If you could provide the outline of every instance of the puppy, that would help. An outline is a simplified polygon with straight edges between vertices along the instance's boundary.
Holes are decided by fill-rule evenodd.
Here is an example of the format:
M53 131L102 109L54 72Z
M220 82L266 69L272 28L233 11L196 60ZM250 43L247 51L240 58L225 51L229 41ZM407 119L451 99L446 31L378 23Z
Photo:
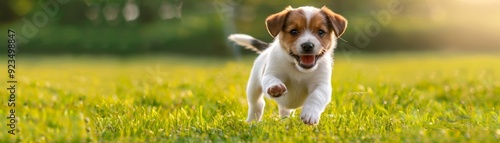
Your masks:
M265 102L262 95L264 95L276 101L279 106L279 113L281 117L288 117L296 109L302 107L302 111L300 115L303 122L311 125L318 124L322 113L331 99L332 90L331 83L331 75L333 63L333 52L337 44L337 39L345 32L347 25L347 20L342 16L333 12L324 5L321 9L309 6L294 8L288 6L283 11L269 16L265 21L268 32L274 38L274 42L268 44L245 34L234 34L229 36L229 39L247 48L255 51L261 53L255 61L248 82L246 92L249 106L247 122L260 121L264 110Z

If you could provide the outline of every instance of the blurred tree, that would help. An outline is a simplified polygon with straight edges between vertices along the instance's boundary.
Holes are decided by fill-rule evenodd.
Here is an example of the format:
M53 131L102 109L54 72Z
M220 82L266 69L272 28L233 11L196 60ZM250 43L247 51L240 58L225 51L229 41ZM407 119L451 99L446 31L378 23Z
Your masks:
M13 22L20 19L27 14L33 9L34 1L32 0L1 0L0 3L0 23L4 24Z
M383 51L418 49L429 49L443 47L500 47L499 41L494 39L500 35L499 20L491 17L500 17L500 10L495 8L500 6L500 2L490 1L465 1L457 2L453 0L433 1L387 0L360 1L333 0L323 0L313 1L307 0L285 1L253 0L219 0L197 1L169 0L71 0L66 3L59 5L58 10L53 17L49 17L49 24L33 29L39 32L25 44L20 46L30 48L22 52L45 53L96 53L129 54L159 52L194 54L231 55L241 53L236 49L228 48L226 36L231 33L246 33L268 42L272 41L265 28L264 20L271 14L279 12L289 5L296 7L308 5L317 7L326 6L347 18L349 22L347 32L341 37L349 42L340 41L341 46L367 51ZM61 0L0 0L0 27L15 28L22 36L27 30L24 18L29 21L33 21L33 16L38 12L44 12L42 5L46 3ZM376 14L389 8L392 4L396 4L402 9L401 13L386 15L389 19L387 25L381 25ZM376 33L366 37L368 42L360 46L358 39L372 30Z
M89 8L85 2L83 1L78 0L76 1L70 1L64 5L59 6L60 12L57 13L57 17L54 18L62 25L78 25L86 23L89 23L89 19L86 18L85 13Z

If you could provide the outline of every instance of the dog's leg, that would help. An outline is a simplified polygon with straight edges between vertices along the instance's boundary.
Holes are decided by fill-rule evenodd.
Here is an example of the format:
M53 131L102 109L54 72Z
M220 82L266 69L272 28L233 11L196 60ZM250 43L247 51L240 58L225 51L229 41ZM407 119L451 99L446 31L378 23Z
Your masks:
M318 124L320 119L321 113L323 112L327 105L331 100L331 96L332 90L330 86L330 84L321 84L314 88L310 88L313 89L313 90L306 99L306 100L302 109L301 116L300 116L303 122L311 125Z
M265 89L265 93L271 97L279 97L286 93L287 89L284 83L279 79L274 76L270 75L265 75L262 80L263 85L263 89Z
M251 75L248 83L246 92L247 94L248 106L249 104L248 114L246 122L259 121L260 121L261 118L264 111L265 103L262 92L262 88L261 88L257 78L252 75Z
M285 118L290 117L290 115L293 111L294 113L294 109L288 109L280 105L278 106L279 110L280 118Z

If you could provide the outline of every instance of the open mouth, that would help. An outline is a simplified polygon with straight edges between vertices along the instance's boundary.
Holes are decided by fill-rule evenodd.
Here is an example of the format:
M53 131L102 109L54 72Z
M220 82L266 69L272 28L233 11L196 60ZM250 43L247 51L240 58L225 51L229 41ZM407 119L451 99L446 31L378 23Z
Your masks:
M318 55L298 55L291 52L289 54L296 59L300 67L304 68L305 69L309 69L315 66L317 61L320 57L324 55L324 52L323 52Z

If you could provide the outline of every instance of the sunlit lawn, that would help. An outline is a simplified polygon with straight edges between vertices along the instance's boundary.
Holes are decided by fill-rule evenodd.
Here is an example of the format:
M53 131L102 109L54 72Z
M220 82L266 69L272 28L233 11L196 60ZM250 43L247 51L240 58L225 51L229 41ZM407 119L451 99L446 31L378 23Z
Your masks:
M166 141L183 142L263 142L319 142L343 141L354 142L372 142L376 141L395 142L500 142L500 56L496 54L485 55L477 54L470 55L460 54L422 54L402 53L398 54L355 54L351 56L337 55L332 79L333 89L332 101L323 114L319 125L315 126L304 125L299 118L300 110L295 113L295 117L279 119L276 103L268 99L262 122L249 124L245 123L247 107L244 90L254 56L249 56L240 60L201 58L192 57L146 56L123 58L112 57L32 56L23 56L18 59L17 75L19 84L16 106L18 120L16 136L7 135L7 98L1 100L0 120L2 124L0 142L20 141L25 142L93 142L97 141L112 142L162 142ZM3 90L0 95L7 97L7 91ZM2 81L1 88L7 88L6 83Z

